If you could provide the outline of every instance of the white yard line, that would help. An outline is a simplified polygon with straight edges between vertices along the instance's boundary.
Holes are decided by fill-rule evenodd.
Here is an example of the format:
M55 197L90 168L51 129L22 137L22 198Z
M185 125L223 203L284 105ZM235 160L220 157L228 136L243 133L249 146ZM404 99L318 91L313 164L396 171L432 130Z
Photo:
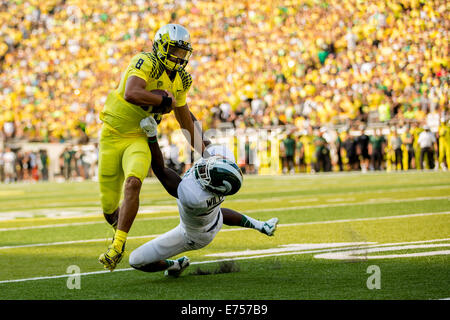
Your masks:
M18 218L32 218L43 215L49 218L57 219L62 218L82 218L95 216L99 216L99 209L91 207L69 208L51 208L32 209L25 211L0 212L0 221L8 221L15 220ZM270 202L297 197L297 199L288 200L293 203L298 202L317 201L317 198L307 199L312 195L287 195L283 196L266 198L228 199L226 203L252 202L250 201L265 202ZM416 188L397 188L386 190L369 190L348 192L328 193L322 193L321 196L335 195L336 196L343 194L347 195L368 194L377 194L391 192L422 190L425 187L418 187ZM157 206L144 206L139 209L139 213L155 213L157 212L177 210L177 206L165 206L159 205ZM449 189L450 186L442 185L438 185L436 186L426 186L426 190L435 189ZM375 199L368 199L374 202L387 199ZM167 200L166 203L171 203L176 200ZM304 189L298 189L299 193ZM294 191L292 189L285 192L288 192ZM245 196L245 192L240 194ZM333 201L338 201L335 199L330 199ZM342 200L347 200L349 199L342 198ZM306 197L306 199L302 199L302 197Z
M406 218L427 216L438 215L445 215L450 214L450 211L443 212L421 213L414 214L402 215L390 216L347 219L320 221L306 222L283 224L279 224L278 227L288 227L305 225L322 224L344 223L348 222L369 221L374 220L395 219L399 219ZM108 241L104 238L102 239L98 239L78 240L57 242L45 243L41 243L20 245L6 246L0 247L0 250L21 248L38 247L46 246L65 245L78 243L82 243L97 242ZM253 229L239 227L237 228L227 229L223 229L219 232L230 232L247 230L251 230ZM151 238L159 236L161 234L157 234L153 235L137 236L128 237L128 239L138 239Z
M371 217L363 218L347 219L333 220L325 221L309 222L305 222L285 224L279 224L278 227L293 226L307 225L316 224L320 224L341 223L350 222L367 221L376 220L395 219L406 218L417 217L437 215L445 215L450 214L450 211L446 211L442 212L422 213L403 215L388 216L380 217Z
M313 189L319 193L321 197L326 196L336 196L344 194L345 195L372 194L382 194L394 192L411 191L417 191L415 190L423 191L425 187L426 190L445 189L450 189L450 185L439 185L435 186L430 186L410 188L396 188L385 190L372 190L356 191L346 192L348 191L330 193L328 192L324 193L320 193L321 190ZM307 199L298 199L298 202L304 201L308 201L307 197L311 197L311 195L285 195L287 196L282 196L266 198L260 198L232 199L228 199L227 202L234 202L257 201L261 201L266 202L286 199L287 198L299 197L300 198L304 197ZM300 192L306 189L296 189L294 190L290 189L285 192L299 191ZM241 192L240 195L245 195L245 192ZM253 193L246 193L251 195Z
M277 208L273 208L255 209L243 211L245 213L266 212L275 211L273 212L282 211L297 210L306 209L319 208L340 207L345 206L364 205L383 204L408 202L421 201L436 200L440 200L445 199L450 200L450 196L441 196L437 197L423 197L403 199L389 199L385 201L381 201L377 202L376 200L372 199L360 202L356 202L331 204L311 205L305 206L298 206Z
M107 222L105 221L92 221L90 222L66 223L62 224L52 224L48 225L30 226L22 227L4 228L0 228L0 232L9 231L27 230L34 229L55 228L59 227L78 226L86 225L101 224L107 224ZM136 219L136 221L162 220L171 219L179 219L179 215L174 215L170 216L154 217Z
M231 261L253 259L275 256L291 255L298 254L316 253L327 252L336 250L349 249L355 248L356 249L360 248L360 246L355 247L348 247L336 249L320 250L313 250L292 252L272 254L258 255L254 256L242 257L237 257L212 260L205 261L191 262L190 265L206 264L227 261ZM75 274L67 274L52 276L48 276L29 278L22 279L4 280L0 281L0 284L8 283L21 282L40 280L52 279L61 278L65 278L71 276L75 276ZM103 270L105 271L98 271L82 273L76 274L80 276L84 276L98 274L110 273L112 271ZM114 272L122 271L126 271L135 270L132 268L125 268L123 269L115 269Z
M380 204L393 203L412 202L416 201L439 200L446 199L450 200L450 196L439 196L437 197L424 197L401 199L369 199L365 201L359 202L322 204L320 205L296 206L289 207L271 208L258 209L246 210L240 211L243 213L269 212L273 212L295 210L318 208L324 208L337 207L359 205L369 205ZM93 222L82 222L74 223L56 224L36 226L17 227L7 228L0 228L0 232L23 230L35 229L50 228L60 227L75 226L97 224L101 224L106 223L103 221L97 221ZM173 219L178 216L162 216L164 217L159 217L139 219L139 221L150 220L156 220Z
M313 253L330 252L354 249L360 249L362 246L346 246L346 247L322 249L287 252L267 254L250 256L228 258L204 261L192 262L191 265L197 265L221 262L226 261L246 260L270 257L277 256L296 255ZM66 278L72 276L84 276L109 273L112 271L103 270L99 271L88 272L76 274L67 274L51 276L47 276L28 278L20 279L4 280L0 281L0 284L23 282L32 281L52 279L62 278ZM428 240L410 242L394 243L376 245L372 245L372 247L377 246L389 246L401 244L416 243L438 242L441 241L450 240L450 239L436 239L432 240ZM121 269L115 269L114 272L130 271L135 269L131 268L125 268ZM443 299L449 299L448 297Z
M23 211L0 212L0 221L18 221L17 218L36 218L36 216L45 216L37 219L44 219L48 218L53 219L81 218L92 217L97 217L102 214L100 207L70 207L68 208L48 208L34 209ZM177 205L171 205L163 206L159 205L149 206L140 206L138 213L152 214L156 213L177 211ZM175 203L174 199L173 203Z

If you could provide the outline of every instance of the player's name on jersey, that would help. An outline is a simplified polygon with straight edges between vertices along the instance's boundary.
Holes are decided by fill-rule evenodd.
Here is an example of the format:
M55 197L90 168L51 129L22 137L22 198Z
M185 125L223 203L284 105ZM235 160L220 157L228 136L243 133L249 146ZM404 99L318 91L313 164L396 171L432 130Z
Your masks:
M211 198L207 200L206 199L207 207L215 206L217 204L221 204L219 203L223 202L224 198L223 196L216 196Z

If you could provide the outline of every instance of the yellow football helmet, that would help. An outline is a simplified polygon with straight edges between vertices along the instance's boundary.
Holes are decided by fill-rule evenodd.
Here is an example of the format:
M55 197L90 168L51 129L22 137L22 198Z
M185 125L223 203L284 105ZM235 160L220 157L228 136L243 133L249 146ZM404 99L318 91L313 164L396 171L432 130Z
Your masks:
M182 71L186 66L192 53L192 47L190 41L190 34L183 26L176 24L167 24L159 29L156 33L153 43L153 51L162 64L170 71Z

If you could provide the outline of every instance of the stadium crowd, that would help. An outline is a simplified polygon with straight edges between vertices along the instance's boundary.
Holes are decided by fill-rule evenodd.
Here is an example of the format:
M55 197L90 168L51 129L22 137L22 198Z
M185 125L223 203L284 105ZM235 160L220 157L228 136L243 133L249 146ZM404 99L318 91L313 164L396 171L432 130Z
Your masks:
M98 117L109 91L116 87L122 71L136 52L151 50L151 39L159 27L169 22L185 25L190 30L194 52L187 70L192 74L193 84L188 99L189 107L206 129L229 127L240 129L284 126L295 129L298 154L304 153L304 160L295 162L314 170L312 151L307 151L304 135L319 137L325 133L313 129L332 125L336 127L382 126L404 128L429 126L440 141L439 126L449 119L448 94L448 33L450 21L446 17L450 4L442 0L353 0L331 1L322 0L216 1L112 0L108 1L64 0L14 0L0 3L0 62L2 70L0 81L0 123L4 145L16 140L48 142L96 141L101 124ZM173 116L169 114L161 123L161 134L168 135L178 127ZM348 150L344 148L353 169L361 168L361 164L355 164L353 147ZM332 140L331 155L338 154ZM345 130L336 136L350 136ZM344 147L347 139L343 137L340 141ZM386 147L392 144L389 136Z
M19 146L14 148L6 147L3 151L0 147L0 182L10 183L13 182L23 182L48 181L52 174L53 179L79 181L93 178L96 176L98 161L98 155L97 144L76 145L68 144L58 157L58 162L56 172L50 172L50 156L45 148L35 151L25 150Z
M438 132L433 133L427 125L421 127L414 122L403 127L392 127L388 130L381 128L369 129L365 127L345 127L338 129L309 126L306 131L300 132L293 127L287 130L283 129L264 143L255 139L254 132L239 132L240 137L246 136L241 142L242 146L235 143L233 149L237 157L237 161L243 172L247 174L269 173L278 174L351 171L402 170L421 169L448 170L450 166L450 124L441 121ZM0 181L4 182L49 180L49 157L46 150L42 149L37 152L24 151L19 148L14 150L8 147L4 150L0 150ZM59 155L57 169L53 175L61 180L75 180L96 179L98 162L98 143L88 144L68 144ZM162 140L162 150L167 166L182 174L194 160L184 157L181 147L165 136ZM275 144L275 150L270 146Z

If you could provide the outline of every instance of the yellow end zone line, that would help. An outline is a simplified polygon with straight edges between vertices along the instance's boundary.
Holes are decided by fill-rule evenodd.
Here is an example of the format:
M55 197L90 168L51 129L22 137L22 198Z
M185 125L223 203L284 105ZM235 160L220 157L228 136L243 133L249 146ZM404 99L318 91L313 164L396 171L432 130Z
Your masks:
M321 221L304 222L284 224L278 224L277 228L278 227L291 227L307 225L323 224L344 223L349 222L370 221L379 220L398 219L430 216L437 215L446 215L450 214L450 211L446 211L444 212L421 213L413 214L397 215L393 216L375 217L360 218L350 219L344 219ZM40 247L46 246L67 245L80 243L103 242L108 239L103 238L101 239L95 239L79 240L65 241L45 243L40 243L10 246L6 246L0 247L0 250L21 248ZM237 231L254 230L250 228L236 227L232 227L234 228L220 230L220 232L232 232ZM134 236L128 237L128 240L137 239L153 238L158 236L162 234L153 234L155 235Z

